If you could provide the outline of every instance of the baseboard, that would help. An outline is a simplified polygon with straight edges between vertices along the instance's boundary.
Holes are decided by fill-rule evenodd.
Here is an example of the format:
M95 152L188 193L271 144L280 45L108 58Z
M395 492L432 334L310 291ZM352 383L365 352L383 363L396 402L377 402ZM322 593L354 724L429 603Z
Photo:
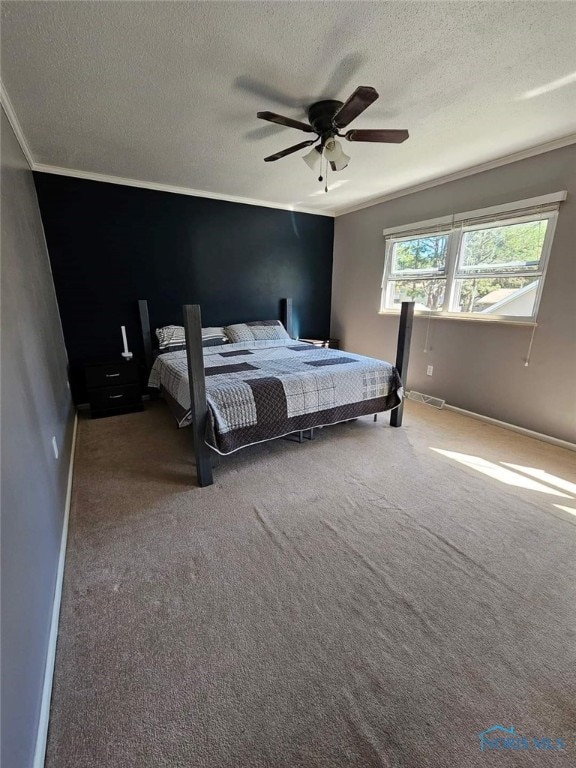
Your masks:
M75 413L67 486L63 524L56 581L44 676L41 705L33 763L33 768L43 768L45 761L52 689L58 630L66 550L74 464L78 418Z
M445 404L444 408L481 421L545 442L570 450L576 451L576 444L518 426L476 413L447 404Z

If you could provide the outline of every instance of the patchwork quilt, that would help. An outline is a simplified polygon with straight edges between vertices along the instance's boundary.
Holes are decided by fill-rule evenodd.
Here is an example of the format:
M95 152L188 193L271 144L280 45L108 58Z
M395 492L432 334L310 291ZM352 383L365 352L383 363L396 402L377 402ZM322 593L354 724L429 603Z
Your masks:
M342 351L322 348L289 339L276 339L226 344L204 349L207 403L209 408L206 443L219 454L227 454L249 445L314 427L327 425L395 408L401 402L402 386L396 369L390 363ZM164 390L179 407L179 426L187 426L191 420L186 351L177 351L158 356L150 373L149 386Z

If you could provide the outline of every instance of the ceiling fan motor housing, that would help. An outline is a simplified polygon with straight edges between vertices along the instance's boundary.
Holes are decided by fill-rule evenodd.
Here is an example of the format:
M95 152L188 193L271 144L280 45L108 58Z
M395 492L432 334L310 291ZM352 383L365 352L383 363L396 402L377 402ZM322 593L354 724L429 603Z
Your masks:
M337 134L337 130L333 124L334 117L341 107L343 102L335 100L322 100L311 105L308 110L308 118L311 125L318 134L322 137L323 143L328 138Z

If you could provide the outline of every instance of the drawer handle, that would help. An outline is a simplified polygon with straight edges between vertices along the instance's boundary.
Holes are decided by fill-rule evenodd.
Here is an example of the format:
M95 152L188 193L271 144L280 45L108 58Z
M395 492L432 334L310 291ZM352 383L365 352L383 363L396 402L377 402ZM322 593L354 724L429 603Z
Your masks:
M115 395L111 395L110 394L109 399L115 399L122 398L123 396L123 394L119 394Z
M106 378L120 377L120 373L114 373L112 374L105 374Z

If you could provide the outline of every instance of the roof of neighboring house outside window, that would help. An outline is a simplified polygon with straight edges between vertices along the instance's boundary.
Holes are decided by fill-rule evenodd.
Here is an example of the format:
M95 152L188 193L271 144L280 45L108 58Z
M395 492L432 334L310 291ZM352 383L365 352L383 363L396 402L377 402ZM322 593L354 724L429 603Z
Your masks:
M518 289L514 288L504 289L506 288L500 288L502 289L497 289L487 294L481 298L476 301L477 304L485 304L489 305L494 304L501 301L505 299L512 294L516 293Z
M500 293L505 294L498 300L490 304L487 308L482 310L482 313L486 314L490 313L495 314L500 314L500 310L511 304L521 298L532 292L536 291L538 284L538 280L534 280L533 282L521 288L513 289L500 289L486 295L482 300L478 300L479 303L489 297ZM507 314L505 312L501 314Z

